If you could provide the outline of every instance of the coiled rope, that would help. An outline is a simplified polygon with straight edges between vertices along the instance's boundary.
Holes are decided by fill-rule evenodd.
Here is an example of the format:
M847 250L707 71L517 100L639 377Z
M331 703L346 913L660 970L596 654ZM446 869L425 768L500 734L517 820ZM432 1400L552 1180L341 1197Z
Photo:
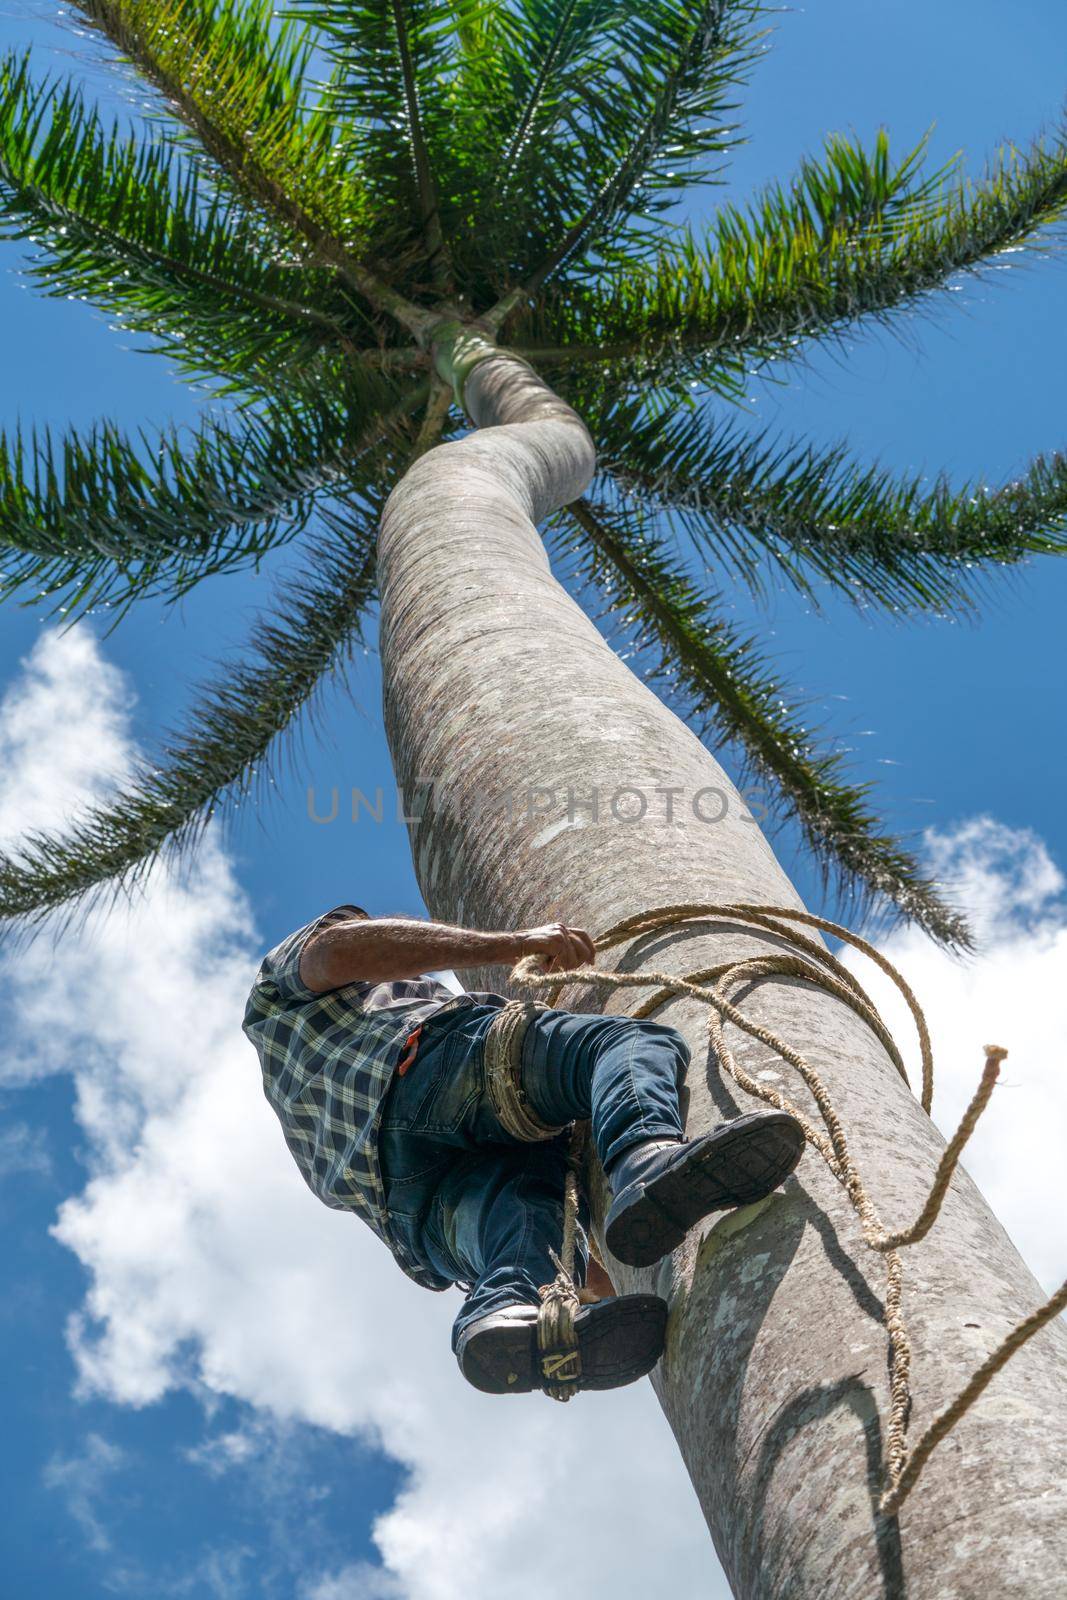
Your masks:
M880 1040L905 1084L911 1085L901 1055L876 1007L854 976L820 944L789 924L800 924L830 934L864 953L891 979L907 1003L919 1036L922 1078L920 1104L929 1114L933 1095L933 1059L928 1027L915 995L897 969L868 942L838 924L793 908L744 904L675 904L640 913L616 924L593 941L598 952L687 921L715 919L746 922L789 942L795 950L737 960L683 976L656 971L634 973L604 972L589 965L545 975L536 956L525 956L511 972L514 984L546 993L549 1006L565 984L580 983L606 990L655 986L654 992L631 1015L644 1019L673 997L687 995L706 1004L709 1040L721 1067L747 1093L798 1118L808 1143L821 1155L856 1211L866 1245L884 1259L886 1274L885 1321L889 1345L890 1413L886 1431L885 1485L879 1508L888 1516L898 1512L932 1452L971 1407L1012 1355L1067 1306L1067 1283L1013 1329L979 1367L957 1397L936 1416L909 1452L907 1441L912 1347L902 1312L903 1267L900 1251L924 1238L934 1226L962 1152L992 1094L1006 1050L994 1045L985 1047L986 1059L979 1085L939 1163L926 1201L912 1225L890 1231L883 1225L849 1149L842 1123L819 1072L796 1048L735 1006L728 993L740 984L782 977L803 979L829 992L860 1016ZM811 1093L823 1125L819 1129L789 1098L745 1072L724 1039L727 1021L753 1037L795 1069ZM564 1246L556 1282L541 1293L561 1305L560 1333L565 1335L568 1304L573 1345L573 1312L579 1302L572 1275L578 1197L573 1148L564 1211ZM575 1392L572 1377L558 1399Z

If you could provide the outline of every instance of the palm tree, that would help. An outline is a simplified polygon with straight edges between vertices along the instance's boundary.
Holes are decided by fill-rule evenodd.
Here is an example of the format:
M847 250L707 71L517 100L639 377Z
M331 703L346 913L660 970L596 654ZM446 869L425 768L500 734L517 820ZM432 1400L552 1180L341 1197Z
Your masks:
M709 180L734 138L734 99L757 53L762 18L750 0L296 0L280 22L269 0L82 0L75 7L156 92L152 139L105 125L77 92L10 58L0 72L0 204L9 236L31 239L36 281L104 308L224 402L192 432L15 435L0 450L4 590L51 597L68 617L173 595L301 535L308 565L277 592L245 654L197 696L185 726L114 800L0 858L0 914L19 925L137 880L157 857L190 847L210 815L246 794L380 598L387 726L401 786L426 786L412 847L430 911L474 922L541 918L556 904L598 929L652 905L698 900L799 904L737 793L701 742L713 738L774 791L843 892L909 917L948 943L966 944L965 925L877 817L869 790L806 728L756 644L725 620L716 590L782 580L810 597L824 587L894 612L940 613L969 605L993 568L1064 547L1067 463L1043 457L1003 489L896 478L834 448L746 433L729 411L752 371L873 318L885 321L1038 236L1067 211L1067 138L1000 152L980 178L839 138L745 207L722 207L703 237L664 215L686 186ZM977 1593L1052 1595L1058 1564L1034 1567L1062 1513L1064 1388L1047 1331L1009 1369L1010 1425L976 1408L930 1466L901 1526L877 1513L883 1309L835 1179L810 1159L788 1197L680 1252L660 1283L673 1297L671 1347L655 1381L738 1595L767 1596ZM904 1213L924 1191L940 1142L860 1019L832 998L795 982L759 991L760 1014L781 1034L809 1041L877 1180ZM923 1407L956 1391L975 1357L958 1332L967 1310L979 1305L990 1342L1034 1304L1036 1288L971 1185L957 1178L936 1234L915 1252L933 1294L916 1311ZM774 933L720 918L623 945L622 969L664 958L696 970L781 944ZM721 826L658 812L625 826L592 826L593 788L609 802L625 789L721 794ZM546 542L599 604L650 692L549 574ZM725 1091L715 1074L691 1085L690 1125L717 1119ZM497 802L535 789L569 797L560 819ZM700 1044L704 1019L684 1001L663 1012ZM766 1072L756 1040L737 1055Z
M746 0L687 6L676 0L300 2L281 24L268 0L90 0L76 7L158 93L150 140L107 126L75 89L35 78L29 59L7 58L0 77L0 197L7 236L30 240L38 285L93 302L230 404L194 431L131 436L106 420L86 432L6 437L0 457L4 592L52 597L68 616L174 594L303 534L309 567L277 596L246 654L199 694L185 728L117 801L62 838L39 840L2 866L0 912L28 918L140 873L159 851L191 843L208 814L247 792L270 752L356 637L375 596L374 528L385 494L418 452L466 427L459 406L445 406L436 380L465 321L534 364L581 413L598 447L594 490L551 516L545 536L601 605L613 636L685 719L766 784L841 887L892 907L951 942L966 938L961 922L877 818L868 783L848 776L841 753L811 732L757 643L723 616L722 591L782 580L810 598L820 587L893 612L939 613L973 604L976 586L996 568L1064 547L1067 463L1038 457L1023 478L1000 489L896 478L835 448L747 433L729 411L752 371L873 318L884 322L1041 234L1067 205L1067 150L1061 137L998 155L978 182L950 167L924 172L921 147L894 161L884 134L867 150L840 136L745 208L723 207L703 238L663 215L686 187L708 179L736 136L734 99L760 41L758 10Z

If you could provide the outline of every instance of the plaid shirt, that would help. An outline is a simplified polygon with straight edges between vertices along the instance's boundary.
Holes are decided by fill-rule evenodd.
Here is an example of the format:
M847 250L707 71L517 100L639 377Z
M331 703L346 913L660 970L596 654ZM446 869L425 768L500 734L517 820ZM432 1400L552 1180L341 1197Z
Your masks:
M242 1027L259 1052L265 1094L279 1119L287 1145L311 1190L330 1208L355 1211L390 1248L403 1270L425 1287L442 1290L449 1283L421 1267L391 1235L377 1151L377 1140L382 1104L409 1032L417 1023L444 1007L469 1003L475 996L455 998L441 985L426 979L389 985L357 982L320 994L303 984L298 970L302 950L314 931L357 914L354 906L342 904L291 934L265 956L249 995Z

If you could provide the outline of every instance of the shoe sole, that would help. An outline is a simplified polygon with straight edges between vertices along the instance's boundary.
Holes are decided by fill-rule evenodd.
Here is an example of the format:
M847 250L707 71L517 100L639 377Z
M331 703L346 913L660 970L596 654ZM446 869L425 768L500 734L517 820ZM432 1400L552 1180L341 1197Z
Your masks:
M667 1319L667 1305L659 1296L633 1295L606 1300L580 1309L576 1320L582 1369L576 1390L604 1390L627 1385L646 1375L655 1366L663 1351ZM500 1324L480 1332L475 1329L463 1350L460 1369L469 1382L480 1391L493 1394L526 1393L542 1388L536 1322Z
M797 1122L786 1113L756 1113L739 1118L703 1141L690 1160L679 1163L649 1183L636 1185L634 1198L613 1217L606 1231L607 1248L620 1262L639 1267L652 1265L677 1248L694 1225L712 1212L752 1204L777 1188L799 1163L806 1142Z

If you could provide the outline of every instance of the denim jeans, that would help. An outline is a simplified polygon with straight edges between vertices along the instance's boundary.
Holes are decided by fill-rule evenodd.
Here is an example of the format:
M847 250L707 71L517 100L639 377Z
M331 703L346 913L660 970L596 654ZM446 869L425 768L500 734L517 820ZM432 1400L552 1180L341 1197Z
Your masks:
M498 1009L477 1003L427 1019L413 1065L393 1081L383 1106L378 1145L390 1227L405 1252L431 1272L469 1291L454 1328L453 1343L470 1322L516 1301L538 1304L538 1289L556 1274L549 1251L560 1249L567 1135L535 1144L519 1142L500 1126L486 1091L483 1039ZM683 1134L677 1091L690 1055L684 1040L674 1029L648 1021L551 1010L537 1015L527 1029L523 1048L522 1084L532 1108L551 1126L589 1118L598 1157L605 1165L636 1142ZM583 1282L588 1249L582 1236L577 1250L579 1279Z

